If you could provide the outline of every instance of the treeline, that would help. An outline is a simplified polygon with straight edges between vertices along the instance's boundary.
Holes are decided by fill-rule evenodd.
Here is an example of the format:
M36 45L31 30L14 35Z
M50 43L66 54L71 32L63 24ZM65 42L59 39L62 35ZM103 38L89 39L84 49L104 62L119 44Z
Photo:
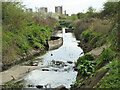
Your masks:
M47 41L50 39L51 33L52 32L54 27L57 22L57 19L52 16L52 14L47 14L46 16L37 12L28 13L25 11L25 7L20 3L14 2L3 2L2 5L2 57L3 65L11 64L11 63L15 62L16 58L23 56L21 57L23 57L29 54L32 50L36 50L37 49L41 50L47 45Z
M119 78L120 73L119 70L120 66L119 62L120 58L120 6L120 2L105 2L104 5L103 10L100 12L95 12L93 8L89 8L87 13L80 13L76 15L79 18L73 21L74 25L75 23L75 28L74 32L77 39L80 40L80 45L85 53L85 55L77 60L76 68L75 68L78 72L77 80L76 81L71 87L71 89L88 88L119 88L120 80L120 76ZM104 46L102 45L107 46L106 50L105 47L102 52L99 56L91 55L93 54L88 54L86 53L97 47L99 47ZM104 77L101 79L99 78L98 77L96 81L97 74L98 76L104 72L105 71L108 73L102 76Z

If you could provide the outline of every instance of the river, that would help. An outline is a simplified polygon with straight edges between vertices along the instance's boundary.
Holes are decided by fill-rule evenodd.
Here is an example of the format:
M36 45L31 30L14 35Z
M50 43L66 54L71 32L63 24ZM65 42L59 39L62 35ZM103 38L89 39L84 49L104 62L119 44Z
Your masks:
M38 66L47 66L48 68L41 69L37 70L34 70L30 72L25 76L22 78L23 80L22 84L23 83L27 88L28 86L29 85L33 85L31 86L36 87L36 85L42 85L45 89L45 87L50 88L54 88L58 86L63 85L67 87L68 88L70 88L70 85L74 83L76 80L77 73L73 68L75 64L75 63L79 57L83 55L84 54L80 55L83 51L80 47L77 46L79 41L77 41L73 33L69 32L70 33L65 33L65 28L63 28L63 30L58 32L56 36L63 37L63 45L57 49L48 51L43 55L41 56L37 56L35 59L37 63L38 61Z

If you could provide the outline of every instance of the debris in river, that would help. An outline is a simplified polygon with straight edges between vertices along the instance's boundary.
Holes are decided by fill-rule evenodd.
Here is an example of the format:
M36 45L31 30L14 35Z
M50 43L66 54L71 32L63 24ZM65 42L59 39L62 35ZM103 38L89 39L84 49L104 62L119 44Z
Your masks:
M43 87L44 86L40 85L35 86L40 89L43 88Z
M29 84L26 86L31 87L35 87L33 85Z
M13 81L14 80L15 80L14 76L11 76Z
M70 61L67 61L67 63L72 64L74 62Z
M34 66L38 66L38 64L39 63L35 62L31 65Z
M53 56L53 54L50 55Z
M55 60L52 60L52 63L55 64Z
M42 71L49 71L49 69L45 68L43 68Z
M69 66L65 64L64 66Z
M56 61L56 65L59 65L63 63L62 61Z

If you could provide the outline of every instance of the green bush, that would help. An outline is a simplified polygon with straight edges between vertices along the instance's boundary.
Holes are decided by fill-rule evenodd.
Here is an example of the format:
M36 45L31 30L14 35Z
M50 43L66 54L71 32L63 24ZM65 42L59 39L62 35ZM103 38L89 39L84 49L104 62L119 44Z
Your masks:
M81 62L82 60L86 60L90 61L94 60L94 55L92 54L85 54L84 56L80 57L79 58L77 61L77 63Z
M81 78L83 79L77 80L73 83L75 84L69 85L71 86L70 90L74 90L76 86L77 87L80 83L81 82L85 79Z
M118 60L115 60L111 62L106 65L105 68L109 68L109 70L107 74L106 74L100 82L101 83L96 84L100 87L98 88L120 88L119 84L120 86L120 81L119 83L120 80L119 75L120 77L120 73L119 70L118 70L120 66Z
M19 88L23 88L26 87L22 84L18 83L14 83L11 81L9 82L8 82L2 86L2 89L10 89L17 88L15 89Z
M80 61L77 67L77 69L81 76L88 76L92 74L95 70L94 68L95 64L94 62L86 60L82 60L81 63Z
M71 24L68 24L70 25L67 27L71 28L75 25Z
M116 53L109 48L105 48L107 49L103 49L103 51L99 58L99 60L103 60L112 61L115 55L115 54Z
M102 61L109 61L107 62L112 61L116 54L114 51L109 48L105 48L107 49L103 48L103 50L98 60L97 59L97 64L98 64Z
M33 48L38 49L41 47L41 44L36 42L33 44Z
M77 69L81 76L88 76L92 74L95 70L94 71L95 62L91 61L94 60L94 55L90 54L85 54L84 56L80 57L77 61Z
M58 22L54 24L54 27L61 27L60 22L59 24Z
M96 33L91 31L92 30L87 30L83 32L82 31L81 37L83 42L87 43L88 41L89 43L94 45L99 39L99 37L100 35Z
M2 46L3 60L3 64L7 64L9 62L13 62L17 57L22 56L28 54L30 50L35 49L40 49L38 48L42 47L47 44L46 41L50 39L50 35L51 35L50 31L50 26L52 26L53 26L53 22L54 24L56 20L51 19L47 19L49 23L50 24L47 24L47 20L43 25L43 22L40 22L38 23L33 20L34 17L32 16L33 12L32 15L30 12L29 14L24 11L25 10L21 3L13 2L3 2L2 5L2 22L3 20L2 29L2 33L3 33L2 37L2 41L3 47ZM41 18L37 18L38 22L39 20ZM42 17L41 19L43 20Z

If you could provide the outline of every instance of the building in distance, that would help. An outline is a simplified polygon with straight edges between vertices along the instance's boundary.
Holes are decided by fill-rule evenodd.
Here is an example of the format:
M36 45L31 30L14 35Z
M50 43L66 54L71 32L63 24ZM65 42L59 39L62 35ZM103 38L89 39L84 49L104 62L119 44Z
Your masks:
M63 9L62 6L55 6L55 13L59 14L63 14L63 11L62 13Z
M47 7L41 7L40 10L41 12L45 13L49 12L48 11Z

